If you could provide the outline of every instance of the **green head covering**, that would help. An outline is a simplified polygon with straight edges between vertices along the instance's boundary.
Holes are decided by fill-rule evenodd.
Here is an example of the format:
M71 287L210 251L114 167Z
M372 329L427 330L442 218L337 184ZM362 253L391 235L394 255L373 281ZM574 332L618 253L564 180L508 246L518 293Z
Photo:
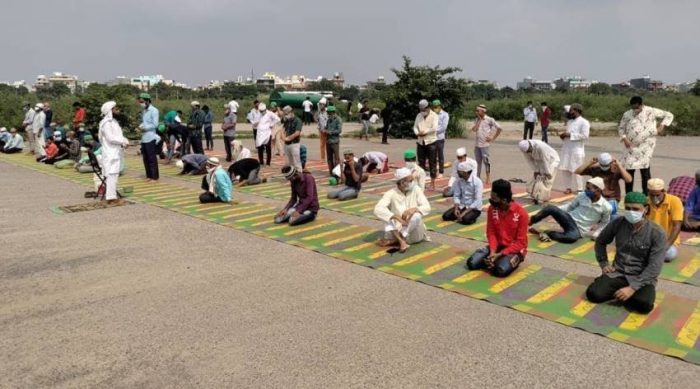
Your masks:
M162 133L165 132L166 128L166 127L164 123L160 123L158 127L158 132Z
M277 107L277 103L275 102L271 102L270 105L271 108L273 108Z
M336 110L335 106L331 106L333 105L329 106L327 109L327 112L331 113L332 112L336 112Z
M438 99L436 99L432 101L432 106L435 107L442 106L441 101Z
M624 199L624 203L627 204L647 204L648 201L647 196L642 193L638 192L631 192L627 193Z
M85 136L84 134L83 141L88 142L86 141L91 141L93 140L93 136L89 134L86 134Z
M416 157L416 151L412 149L411 149L404 151L404 159L415 159Z
M151 98L150 94L144 92L144 93L139 94L139 98L142 99L147 100L145 99L150 100L151 100Z

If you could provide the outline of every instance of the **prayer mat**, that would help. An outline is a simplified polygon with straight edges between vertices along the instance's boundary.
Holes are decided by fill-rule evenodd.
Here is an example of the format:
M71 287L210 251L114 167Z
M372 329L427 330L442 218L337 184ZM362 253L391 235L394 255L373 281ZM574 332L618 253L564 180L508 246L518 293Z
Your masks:
M489 302L558 323L605 336L611 339L661 354L677 357L694 364L700 364L700 302L658 291L654 310L648 315L630 313L615 303L593 304L584 299L585 289L592 280L576 274L564 272L525 262L518 270L506 278L496 278L483 271L467 271L463 265L468 253L452 246L430 242L415 244L405 253L389 253L375 242L379 234L366 228L322 217L306 225L291 227L286 224L276 225L272 220L277 210L260 204L244 202L237 204L197 204L194 200L200 191L164 183L146 183L131 177L125 177L121 180L134 187L134 200L254 234L355 263L390 274ZM59 170L43 164L34 170L78 182L85 181L76 173L69 175L56 174ZM0 157L4 162L12 159Z
M97 210L104 209L113 208L121 206L133 204L132 202L127 201L119 205L115 205L109 204L105 201L94 201L88 203L73 205L51 207L50 210L57 214L63 214Z

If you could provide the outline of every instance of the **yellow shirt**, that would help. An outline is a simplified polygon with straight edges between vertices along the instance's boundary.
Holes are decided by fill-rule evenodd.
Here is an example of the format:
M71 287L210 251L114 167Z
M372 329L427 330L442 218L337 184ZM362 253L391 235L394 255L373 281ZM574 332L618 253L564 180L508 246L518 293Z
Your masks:
M676 196L666 193L662 202L656 206L650 198L649 201L650 210L649 219L659 225L666 232L667 236L671 233L673 226L673 222L684 221L684 213L682 201ZM679 235L673 245L680 245L680 233Z

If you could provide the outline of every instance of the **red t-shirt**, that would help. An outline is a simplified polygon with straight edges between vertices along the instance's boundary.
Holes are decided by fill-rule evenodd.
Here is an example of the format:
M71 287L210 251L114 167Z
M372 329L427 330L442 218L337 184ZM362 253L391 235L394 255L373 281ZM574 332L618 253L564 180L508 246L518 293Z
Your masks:
M492 253L496 253L500 247L500 254L520 254L524 257L527 253L528 241L528 231L529 215L521 205L513 201L507 211L490 206L487 211L487 237L489 246Z
M59 150L55 143L50 143L45 147L46 155L48 158L52 158L56 156L57 155Z
M73 121L74 126L78 127L79 123L86 121L85 120L86 112L85 108L81 107L76 110Z
M546 127L548 127L550 123L551 110L549 107L545 107L542 112L540 116L540 120L541 126Z

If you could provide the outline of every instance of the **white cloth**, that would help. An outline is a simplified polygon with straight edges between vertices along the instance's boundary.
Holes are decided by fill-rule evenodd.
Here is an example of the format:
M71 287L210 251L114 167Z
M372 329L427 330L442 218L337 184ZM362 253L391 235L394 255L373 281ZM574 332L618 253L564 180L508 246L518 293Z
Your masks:
M534 172L543 175L554 176L559 165L560 161L559 155L556 150L543 141L537 140L530 140L532 151L529 153L523 153L524 157Z
M257 135L255 140L257 148L267 143L267 141L271 136L272 132L272 128L279 123L280 123L280 119L278 115L271 111L266 111L264 115L260 118L257 124Z
M244 159L251 158L251 151L247 148L243 147L240 151L236 157L235 155L235 161L238 161Z
M431 212L431 207L422 189L418 187L404 194L396 186L385 193L376 205L374 209L374 215L379 219L386 222L385 231L401 230L402 234L404 233L402 224L391 217L401 217L405 211L412 208L416 208L422 217L426 216ZM416 236L410 236L416 239L409 239L409 243L428 239L425 227L421 219L413 223L419 223L420 227L414 225L412 229L410 228L405 231L410 234L411 231L416 231Z
M673 122L674 116L672 113L660 109L644 106L638 115L632 109L624 113L619 125L618 131L620 136L625 137L632 143L632 147L628 149L623 145L623 152L621 160L623 167L627 169L635 169L648 168L656 145L657 125L657 120L661 120L661 125L668 126Z
M417 163L414 163L412 167L408 169L411 170L413 176L421 190L425 190L425 186L427 178L427 176L425 170L420 167Z
M585 141L589 138L590 130L590 124L587 120L580 116L578 118L568 121L566 132L571 136L563 140L560 156L561 158L559 169L571 172L573 172L584 162L585 156Z
M311 112L313 105L313 104L310 100L306 100L302 103L304 110L304 112Z
M523 112L524 118L525 121L535 123L537 120L537 113L534 107L529 107L529 106L524 108Z
M388 159L387 155L381 152L377 151L371 151L364 153L362 157L366 158L369 162L369 163L373 163L377 164L378 168L381 168L384 164L387 159Z
M34 116L32 123L32 131L35 135L35 136L39 134L39 132L43 132L43 130L45 127L45 122L46 116L44 112L42 111L38 111Z
M393 235L393 231L399 231L408 244L418 243L424 240L429 240L426 232L427 230L424 224L420 213L415 213L411 218L406 226L397 226L396 222L390 223L386 223L384 229L385 233L383 238L390 241L395 240L395 236Z
M438 116L435 112L430 111L426 117L422 112L417 115L415 120L413 129L414 133L417 137L417 143L428 145L437 141Z
M105 175L119 175L122 147L128 145L128 140L124 136L121 128L118 122L114 119L110 108L105 114L103 111L104 117L99 124L98 139L102 146L102 170Z
M237 101L233 100L231 100L228 104L229 109L234 113L237 113L239 107L239 103Z

